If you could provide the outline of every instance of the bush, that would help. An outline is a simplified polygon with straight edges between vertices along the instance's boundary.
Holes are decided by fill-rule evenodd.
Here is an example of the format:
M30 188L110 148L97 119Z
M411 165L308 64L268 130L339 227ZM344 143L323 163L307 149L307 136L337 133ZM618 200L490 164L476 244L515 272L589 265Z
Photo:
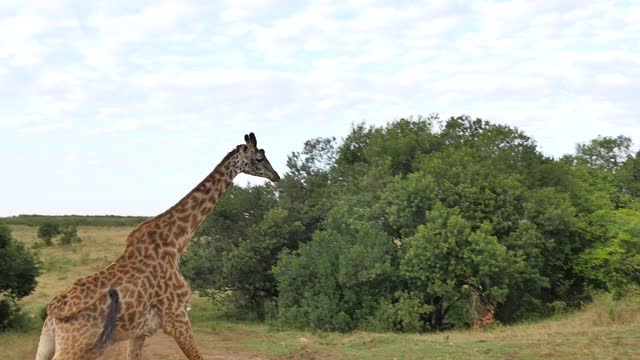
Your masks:
M353 218L349 206L343 205L333 210L328 219L327 230L314 233L312 241L303 245L296 251L282 254L273 270L279 285L278 310L278 320L284 325L327 331L347 331L357 328L361 325L370 326L380 303L390 287L393 279L391 260L394 248L390 237L382 231L378 225Z
M42 240L45 245L49 246L53 245L52 240L55 236L59 235L61 232L60 226L58 224L52 223L47 222L39 226L37 236Z
M74 243L78 243L81 242L81 238L78 236L76 227L72 225L67 225L60 228L60 234L62 235L58 240L61 246L62 245L70 245Z
M4 225L0 225L0 273L3 277L0 277L0 331L10 328L24 328L27 321L25 317L21 312L16 300L30 294L34 290L37 283L36 278L39 274L37 263L37 259L34 254L25 248L23 244L15 241L12 237L10 229Z
M4 249L5 248L11 243L12 239L12 235L10 230L8 226L0 226L0 249Z
M424 303L422 294L412 292L398 291L393 295L393 301L383 300L372 317L363 324L362 328L371 331L392 331L418 333L428 330L425 323L422 319L430 313L433 309L431 305Z
M31 322L26 314L22 312L20 307L13 298L8 297L0 299L0 332L10 329L14 330L25 331L30 329Z

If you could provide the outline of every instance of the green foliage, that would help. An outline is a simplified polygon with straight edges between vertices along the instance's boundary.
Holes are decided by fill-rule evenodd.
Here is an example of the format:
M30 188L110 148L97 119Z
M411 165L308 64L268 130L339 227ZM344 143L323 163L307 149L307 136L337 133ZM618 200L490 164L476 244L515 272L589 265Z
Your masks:
M181 266L195 289L216 299L225 299L237 312L289 326L338 331L365 329L416 332L445 329L455 326L489 326L495 321L505 323L543 316L581 305L596 290L604 289L621 295L638 282L639 261L637 215L640 210L640 153L631 154L632 143L628 137L600 137L577 147L577 153L557 159L545 157L538 150L534 141L518 129L464 116L442 120L436 115L395 120L381 127L356 124L340 144L333 137L306 140L301 151L289 155L288 171L279 183L246 188L232 187L202 227Z
M231 186L226 192L224 196L218 203L213 212L205 221L196 235L198 237L203 236L217 239L221 241L230 241L229 245L236 244L235 240L246 237L249 228L259 222L267 211L275 206L275 194L272 186L258 186L245 189L237 186Z
M270 184L244 188L234 186L229 189L200 229L194 242L181 263L182 270L195 289L217 300L222 292L232 312L245 317L263 319L266 315L266 306L274 301L278 294L277 283L271 271L282 251L298 249L299 244L308 242L324 220L329 207L325 197L329 182L328 169L335 157L334 138L320 138L307 141L302 152L292 154L288 160L290 171L276 186Z
M368 144L364 151L365 158L371 164L386 160L392 174L406 174L410 172L413 162L418 155L431 153L442 145L441 139L434 134L432 129L435 118L424 118L420 117L416 119L400 119L382 128L373 128L369 136Z
M13 297L2 297L0 300L0 333L7 330L12 330L25 331L31 329L31 322L27 315L22 310Z
M627 159L616 173L620 191L625 195L628 200L628 206L638 209L640 205L637 200L640 198L640 150L633 156L628 156Z
M37 236L43 241L44 245L49 246L53 245L52 239L61 233L61 230L59 225L55 223L47 222L39 226Z
M223 272L228 285L234 292L236 300L248 305L249 309L255 309L259 319L264 319L264 302L275 298L277 294L275 278L271 270L275 264L278 253L287 248L291 248L304 229L300 222L290 221L286 210L280 209L273 209L266 213L262 221L250 229L248 237L223 255Z
M631 138L621 135L617 137L605 137L599 136L587 143L577 145L575 155L572 159L576 168L580 169L582 180L595 190L608 195L609 199L615 208L627 207L638 197L637 186L640 175L637 171L638 165L638 157L633 157L631 152L632 142Z
M6 248L11 244L12 240L12 235L11 230L8 226L2 225L0 225L0 249L2 249Z
M231 273L233 268L228 264L232 253L238 253L237 248L245 243L251 232L251 228L255 227L275 204L275 194L272 187L268 186L251 187L246 189L239 187L231 186L201 227L180 264L182 272L190 282L193 289L218 301L231 300L236 304L229 309L238 309L240 313L247 313L246 309L253 310L263 301L253 301L249 295L240 292L225 296L219 295L230 293L231 289L252 287L245 282L233 283L231 278L238 279L238 274ZM254 284L258 293L259 284Z
M78 235L76 226L70 225L65 225L60 228L60 232L61 236L58 240L61 245L70 245L74 243L78 243L82 241Z
M424 223L425 219L425 212L432 207L436 201L436 191L439 187L435 179L431 176L423 172L410 173L407 177L395 176L386 189L381 195L380 210L385 216L385 222L388 232L398 237L406 237L414 234L418 226Z
M383 298L372 317L360 327L368 330L379 331L413 332L415 333L422 332L429 329L423 319L434 310L433 306L424 303L424 297L421 293L417 292L397 291L391 300Z
M606 240L594 247L586 249L578 259L578 271L590 280L593 286L609 290L617 297L623 295L627 289L640 285L640 212L627 209L599 212L599 216L607 219L603 221L606 227Z
M394 276L391 265L394 249L391 239L379 226L352 218L347 207L336 207L329 216L327 230L316 232L310 242L302 245L297 251L282 254L280 260L274 270L279 285L278 316L283 323L292 326L307 327L329 331L348 331L369 320L375 313L380 300L388 289Z
M271 208L275 195L272 188L262 186L245 189L234 187L220 202L207 222L200 230L200 234L209 234L196 239L181 263L181 270L191 282L193 288L214 297L222 291L232 291L232 296L228 298L234 302L235 308L244 312L253 311L257 318L264 319L264 302L274 298L277 293L275 280L270 270L277 259L277 254L285 248L295 248L304 231L304 226L290 216L287 210L280 208Z
M508 292L509 284L520 280L518 273L511 270L518 268L517 260L508 252L506 247L498 242L497 238L491 235L491 226L485 222L475 231L471 229L471 224L459 215L459 210L446 208L439 203L427 215L426 224L419 226L415 236L405 239L406 250L400 265L401 274L406 278L412 288L423 294L424 302L433 305L434 311L426 318L430 327L437 330L447 326L445 319L451 306L462 299L464 287L472 287L481 294L492 305L503 302Z
M81 238L77 235L77 227L74 225L66 224L62 225L55 223L50 222L46 222L39 226L37 234L38 238L40 238L45 246L49 246L53 245L53 238L58 237L57 241L62 245L69 245L81 242Z
M35 289L36 283L36 278L39 273L37 265L37 257L25 248L23 244L15 241L12 237L10 229L5 225L0 225L0 274L3 274L0 278L0 331L9 328L21 327L24 319L20 312L20 309L15 300L30 294Z
M577 144L576 149L576 160L586 163L590 167L603 169L610 173L614 173L618 170L631 154L632 138L621 135L617 137L605 137L599 136L588 143Z

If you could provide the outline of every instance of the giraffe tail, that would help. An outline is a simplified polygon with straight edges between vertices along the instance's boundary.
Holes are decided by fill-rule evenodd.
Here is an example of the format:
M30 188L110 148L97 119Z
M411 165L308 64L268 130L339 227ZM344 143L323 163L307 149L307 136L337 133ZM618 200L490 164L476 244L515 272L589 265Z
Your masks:
M109 343L110 339L114 332L116 327L116 319L118 314L119 306L119 293L113 288L108 289L108 294L111 300L110 306L107 313L104 325L103 326L102 331L93 348L95 350L99 350Z

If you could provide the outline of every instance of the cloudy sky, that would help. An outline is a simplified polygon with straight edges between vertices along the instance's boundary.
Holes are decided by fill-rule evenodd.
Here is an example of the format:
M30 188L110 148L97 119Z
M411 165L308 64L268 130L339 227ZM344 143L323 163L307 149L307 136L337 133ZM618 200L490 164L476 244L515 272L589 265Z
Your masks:
M535 138L544 153L555 156L573 152L575 143L603 135L625 134L640 142L640 3L636 1L539 0L533 1L390 1L344 0L310 2L265 0L233 1L46 1L2 0L0 10L0 217L25 213L155 215L171 205L201 180L248 131L254 131L275 167L284 173L287 153L300 150L305 139L321 136L345 137L353 121L380 124L402 116L438 113L443 117L464 114L516 126ZM247 184L249 177L239 177L236 183Z

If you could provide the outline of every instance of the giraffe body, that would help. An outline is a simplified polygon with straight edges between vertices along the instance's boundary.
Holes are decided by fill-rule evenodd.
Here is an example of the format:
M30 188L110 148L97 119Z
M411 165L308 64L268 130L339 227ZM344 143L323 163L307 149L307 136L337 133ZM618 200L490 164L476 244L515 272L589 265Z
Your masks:
M167 211L142 223L129 234L124 253L104 270L75 281L72 286L55 297L47 307L47 317L42 330L36 360L97 359L106 346L117 341L129 340L128 359L140 359L145 338L152 335L160 329L174 338L188 359L203 359L194 343L187 311L190 305L191 289L179 270L179 261L191 238L237 174L242 172L279 181L279 175L272 168L261 149L257 148L255 135L245 135L245 144L239 145L225 157L215 169L187 195ZM109 308L115 313L115 327L113 333L105 338L104 345L97 340L108 331Z

